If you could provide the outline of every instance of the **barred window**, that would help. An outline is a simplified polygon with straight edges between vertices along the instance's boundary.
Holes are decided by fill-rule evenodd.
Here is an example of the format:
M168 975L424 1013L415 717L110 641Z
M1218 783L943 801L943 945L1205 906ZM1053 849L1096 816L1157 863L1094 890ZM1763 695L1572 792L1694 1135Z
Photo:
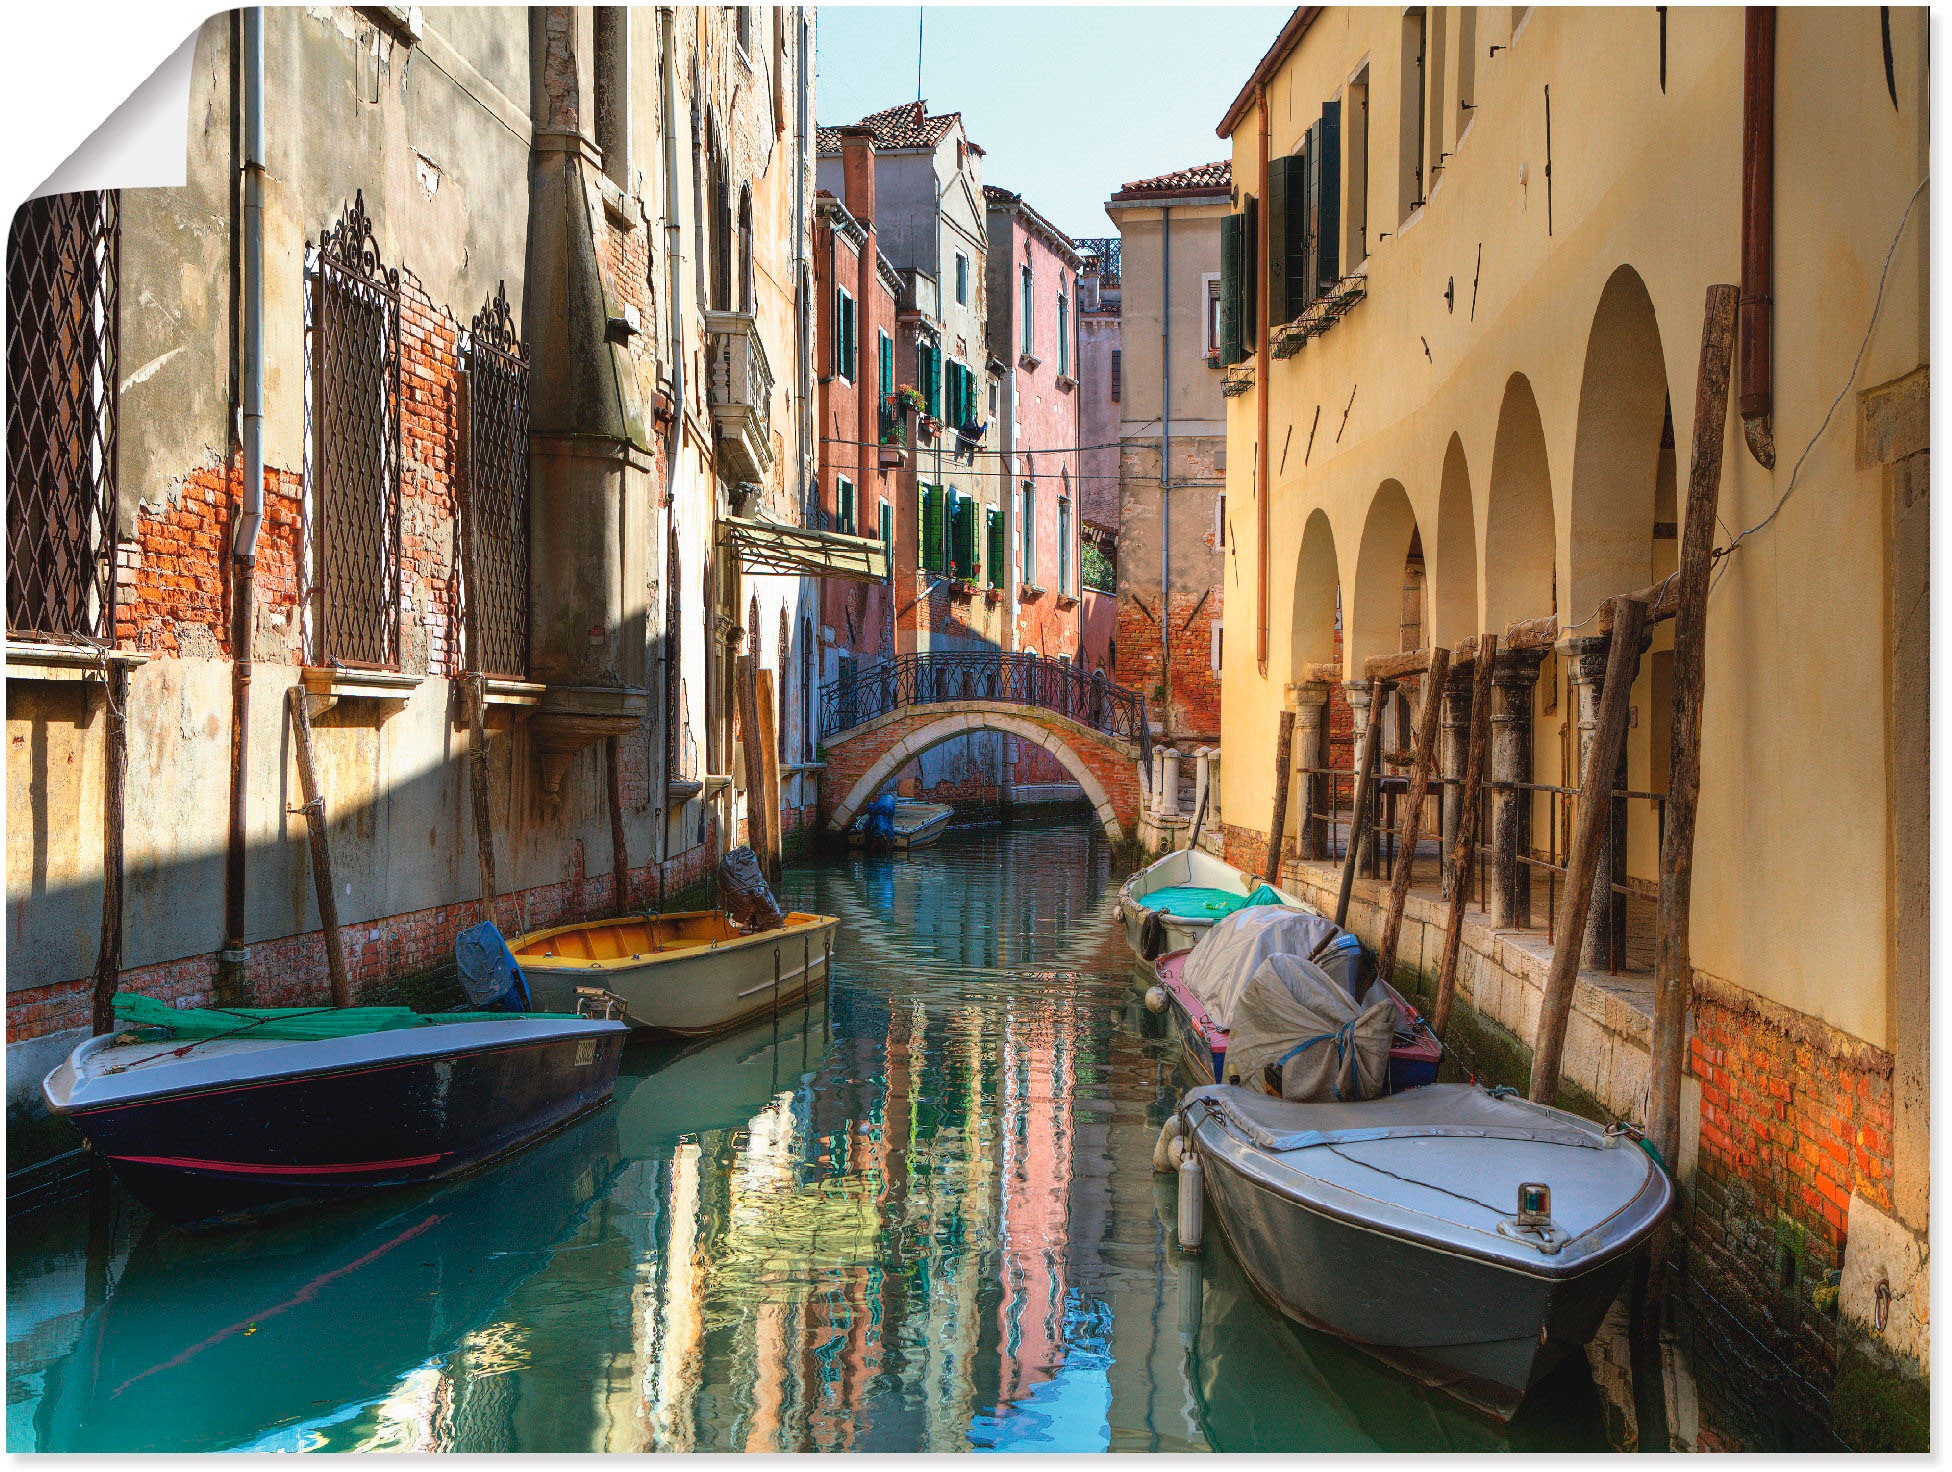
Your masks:
M7 258L8 354L8 632L111 639L117 431L118 286L120 229L119 194L84 191L32 199L15 214Z
M472 322L468 350L468 476L460 502L465 600L464 615L470 669L517 680L527 674L529 609L529 366L503 286Z
M400 645L400 311L398 270L380 265L376 240L359 193L339 223L326 233L319 247L313 289L314 550L319 600L315 657L320 663L398 669Z

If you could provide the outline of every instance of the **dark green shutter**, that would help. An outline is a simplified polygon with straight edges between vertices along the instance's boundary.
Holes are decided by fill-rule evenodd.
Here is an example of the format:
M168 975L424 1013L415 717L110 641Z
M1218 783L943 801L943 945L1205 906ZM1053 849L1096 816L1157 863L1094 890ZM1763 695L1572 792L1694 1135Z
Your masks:
M879 507L879 530L885 556L892 579L894 564L894 534L892 505L883 499Z
M1293 245L1287 226L1296 206L1297 181L1293 178L1295 159L1290 156L1269 159L1267 193L1270 216L1270 237L1268 267L1269 312L1271 323L1285 323L1300 312L1301 301L1291 294L1290 258Z
M1240 308L1241 337L1244 347L1257 346L1259 338L1258 305L1259 277L1258 200L1250 195L1244 200L1242 232L1242 292ZM1249 355L1243 350L1243 358Z
M844 534L854 535L856 531L856 489L851 483L843 479L839 482L838 491L840 531Z
M878 334L879 362L879 392L884 400L893 394L896 386L895 379L893 340L884 334Z
M1230 366L1243 358L1240 320L1242 215L1234 213L1222 217L1220 236L1221 251L1220 348L1222 362Z
M1311 236L1314 242L1314 296L1330 289L1339 279L1340 103L1326 102L1320 119L1309 131L1310 186L1309 193Z
M918 485L918 516L919 556L922 567L926 570L935 570L939 539L932 535L936 528L935 496L931 485Z
M1002 587L1005 579L1005 554L1002 518L996 508L990 507L985 510L986 528L987 559L991 587Z

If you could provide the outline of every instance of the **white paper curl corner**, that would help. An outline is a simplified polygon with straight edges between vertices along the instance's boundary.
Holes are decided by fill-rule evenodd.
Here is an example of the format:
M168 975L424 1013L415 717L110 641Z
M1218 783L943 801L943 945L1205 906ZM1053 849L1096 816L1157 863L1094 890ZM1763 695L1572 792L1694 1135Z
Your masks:
M182 187L186 184L190 89L198 31L194 31L32 194L32 198L68 192L133 188Z

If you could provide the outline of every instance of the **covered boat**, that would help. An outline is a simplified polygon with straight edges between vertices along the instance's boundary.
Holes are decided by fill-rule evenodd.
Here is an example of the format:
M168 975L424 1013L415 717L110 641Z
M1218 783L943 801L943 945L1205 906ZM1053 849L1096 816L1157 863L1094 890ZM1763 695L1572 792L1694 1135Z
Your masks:
M1671 1207L1669 1178L1631 1138L1565 1112L1464 1084L1439 1084L1360 1103L1297 1103L1223 1083L1191 1090L1180 1103L1180 1130L1202 1167L1207 1203L1252 1283L1279 1309L1303 1324L1335 1333L1415 1376L1507 1420L1545 1372L1592 1337L1640 1246Z
M575 1015L419 1014L404 1008L175 1009L157 1000L125 993L114 1000L125 1030L88 1040L46 1077L42 1088L51 1111L67 1117L140 1199L163 1217L188 1225L240 1219L293 1205L454 1176L503 1156L610 1099L627 1030L621 1022Z
M947 828L954 815L954 808L948 804L901 799L894 802L887 818L886 831L882 832L873 819L885 815L872 812L863 815L849 831L848 840L851 845L904 851L924 847L935 842Z
M632 1026L684 1036L705 1035L775 1011L826 980L837 917L789 912L782 928L746 931L721 909L616 918L537 931L517 938L510 946L539 1006L558 1006L580 987L601 987L621 998Z
M1190 948L1219 920L1249 905L1274 904L1309 909L1302 900L1199 849L1174 851L1128 877L1120 889L1115 913L1123 925L1128 943L1141 960L1150 961L1163 954Z

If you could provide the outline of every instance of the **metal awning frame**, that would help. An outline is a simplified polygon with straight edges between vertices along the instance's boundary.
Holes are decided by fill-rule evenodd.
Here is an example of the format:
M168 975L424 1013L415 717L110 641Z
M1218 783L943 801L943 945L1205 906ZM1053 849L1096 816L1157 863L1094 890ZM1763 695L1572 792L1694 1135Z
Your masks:
M719 520L719 543L737 549L742 570L753 573L834 578L884 584L888 578L887 548L879 538L865 538L726 515Z

